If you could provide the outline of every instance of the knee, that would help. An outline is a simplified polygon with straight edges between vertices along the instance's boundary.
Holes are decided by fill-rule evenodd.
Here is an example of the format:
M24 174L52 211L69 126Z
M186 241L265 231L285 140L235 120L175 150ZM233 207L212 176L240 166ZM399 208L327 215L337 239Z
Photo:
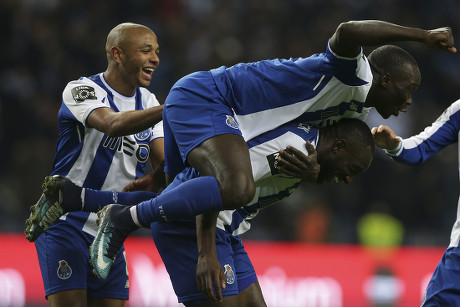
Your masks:
M256 190L254 181L252 176L236 176L231 180L224 181L224 184L221 184L221 196L224 209L230 210L239 208L244 206L253 200Z

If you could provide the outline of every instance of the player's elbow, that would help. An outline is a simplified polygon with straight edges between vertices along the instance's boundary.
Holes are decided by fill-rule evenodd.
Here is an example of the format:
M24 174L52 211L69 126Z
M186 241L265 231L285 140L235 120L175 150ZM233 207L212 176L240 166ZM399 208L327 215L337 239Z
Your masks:
M353 33L355 32L356 26L356 22L354 21L346 21L348 22L344 22L340 23L335 32L335 36L338 41L342 42L347 41L353 38Z

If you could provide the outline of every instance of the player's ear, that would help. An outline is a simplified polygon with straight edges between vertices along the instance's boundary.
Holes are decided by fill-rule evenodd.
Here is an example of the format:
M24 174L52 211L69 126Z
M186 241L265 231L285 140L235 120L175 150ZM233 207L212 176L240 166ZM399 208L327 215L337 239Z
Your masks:
M332 150L335 154L336 153L340 152L346 149L346 140L344 139L337 139L334 143Z
M117 46L113 46L111 49L111 54L114 61L118 63L121 63L122 59L122 49Z
M385 73L384 75L383 73L382 79L381 77L380 83L382 87L387 88L390 84L392 80L391 75L389 73Z

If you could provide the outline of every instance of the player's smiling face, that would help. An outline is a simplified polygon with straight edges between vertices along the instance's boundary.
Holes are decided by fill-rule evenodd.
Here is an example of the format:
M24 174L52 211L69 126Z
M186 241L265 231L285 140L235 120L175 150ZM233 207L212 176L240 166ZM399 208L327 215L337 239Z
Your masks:
M125 81L135 88L138 87L148 87L150 84L152 76L160 61L159 56L159 46L157 42L157 39L154 33L148 29L138 28L131 31L129 39L122 49L123 55L122 68Z

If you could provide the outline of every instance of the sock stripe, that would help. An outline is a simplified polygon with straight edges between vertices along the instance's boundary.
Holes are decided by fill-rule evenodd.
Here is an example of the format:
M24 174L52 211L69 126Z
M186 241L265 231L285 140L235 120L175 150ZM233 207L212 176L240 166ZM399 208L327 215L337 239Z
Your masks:
M131 217L136 225L140 227L143 227L143 225L139 222L137 212L137 206L132 206L130 209Z

